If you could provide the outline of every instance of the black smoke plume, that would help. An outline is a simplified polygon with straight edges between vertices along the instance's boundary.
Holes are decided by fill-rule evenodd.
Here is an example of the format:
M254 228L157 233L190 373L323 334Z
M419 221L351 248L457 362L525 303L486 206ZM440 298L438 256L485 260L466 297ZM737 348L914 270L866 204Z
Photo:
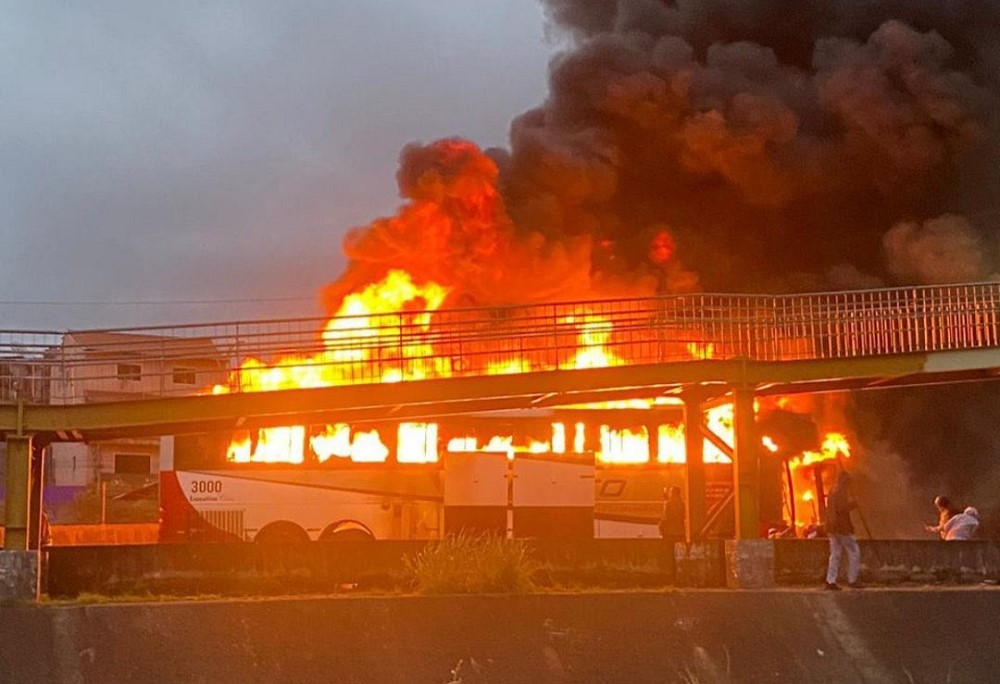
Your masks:
M877 283L936 282L949 275L961 280L984 278L996 271L995 225L1000 202L998 119L1000 2L913 2L689 0L685 2L544 0L554 30L569 34L570 47L552 61L548 100L512 122L510 151L496 153L507 209L518 226L557 241L584 234L594 238L593 271L617 273L646 268L649 240L664 225L677 241L677 252L708 290L791 291ZM943 224L960 225L965 246L930 268L914 263L934 240L904 227Z
M688 290L783 292L993 279L1000 268L1000 1L979 0L543 0L552 35L566 48L552 60L547 100L512 121L509 148L480 151L453 140L406 148L398 180L406 203L398 215L352 232L347 242L348 273L325 292L330 308L347 291L398 266L451 286L456 302L477 305ZM854 401L854 419L863 438L885 441L920 472L922 485L970 488L956 470L985 469L999 455L996 438L986 439L971 415L992 426L999 418L996 386L961 391L960 410L936 412L930 407L944 395L931 390L865 396ZM461 198L470 187L483 203Z

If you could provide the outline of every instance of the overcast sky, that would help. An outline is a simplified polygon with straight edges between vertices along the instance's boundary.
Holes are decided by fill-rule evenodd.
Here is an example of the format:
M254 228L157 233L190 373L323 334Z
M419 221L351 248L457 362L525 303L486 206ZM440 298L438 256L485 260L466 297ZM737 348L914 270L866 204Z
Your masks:
M542 12L534 0L435 0L431 2L363 0L175 2L0 0L0 237L0 328L56 329L320 314L315 295L320 286L342 272L340 241L345 230L393 211L398 203L394 176L399 149L407 142L460 134L485 146L505 144L510 119L545 98L546 63L553 47L545 41ZM90 302L253 300L206 305L95 305ZM73 302L62 306L24 302Z

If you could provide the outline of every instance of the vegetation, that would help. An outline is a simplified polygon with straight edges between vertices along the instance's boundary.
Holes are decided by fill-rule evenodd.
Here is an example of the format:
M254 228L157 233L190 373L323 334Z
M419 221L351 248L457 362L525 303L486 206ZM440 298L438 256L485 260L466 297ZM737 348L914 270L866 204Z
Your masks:
M408 576L419 592L430 594L465 593L511 593L531 591L534 587L533 576L538 567L531 558L526 544L519 540L507 540L491 535L473 535L461 533L429 545L414 556L408 556L405 560Z

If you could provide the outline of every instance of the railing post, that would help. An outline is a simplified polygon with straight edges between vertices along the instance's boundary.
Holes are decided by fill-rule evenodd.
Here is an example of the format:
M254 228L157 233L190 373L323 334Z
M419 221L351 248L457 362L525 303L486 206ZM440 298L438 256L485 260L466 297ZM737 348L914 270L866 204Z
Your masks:
M552 330L554 365L555 369L560 370L560 350L558 318L557 310L555 305L551 305ZM521 364L523 364L523 351L521 357ZM521 342L523 348L523 339Z
M159 396L165 396L166 388L167 361L166 342L164 338L160 343L161 348L159 382Z
M239 323L235 323L234 344L236 371L235 372L236 385L235 392L242 392L243 387L242 374L242 363L240 345L240 330Z
M65 335L61 338L60 349L60 371L62 391L62 403L67 404L71 403L70 398L72 396L71 379L72 377L66 363L66 356Z

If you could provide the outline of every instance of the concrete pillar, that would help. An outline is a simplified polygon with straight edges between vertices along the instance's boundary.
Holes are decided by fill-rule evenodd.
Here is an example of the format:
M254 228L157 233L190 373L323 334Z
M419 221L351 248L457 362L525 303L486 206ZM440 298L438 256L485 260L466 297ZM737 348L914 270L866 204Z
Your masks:
M736 539L759 539L759 469L760 447L756 429L754 409L754 389L747 387L740 387L733 390L734 422L734 457L733 461L736 526Z
M40 588L39 573L40 552L36 550L32 551L22 550L2 550L0 554L0 602L30 602L37 601Z
M765 539L738 539L725 541L726 584L729 588L740 589L754 589L769 588L775 586L775 568L774 541Z
M28 536L30 476L32 449L32 436L8 435L6 439L7 454L6 461L5 534L4 550L25 550L29 549Z
M689 542L698 539L706 521L706 483L704 463L704 444L703 427L705 423L705 417L700 396L686 393L683 397L684 403L685 451L685 492L686 516L686 537Z

